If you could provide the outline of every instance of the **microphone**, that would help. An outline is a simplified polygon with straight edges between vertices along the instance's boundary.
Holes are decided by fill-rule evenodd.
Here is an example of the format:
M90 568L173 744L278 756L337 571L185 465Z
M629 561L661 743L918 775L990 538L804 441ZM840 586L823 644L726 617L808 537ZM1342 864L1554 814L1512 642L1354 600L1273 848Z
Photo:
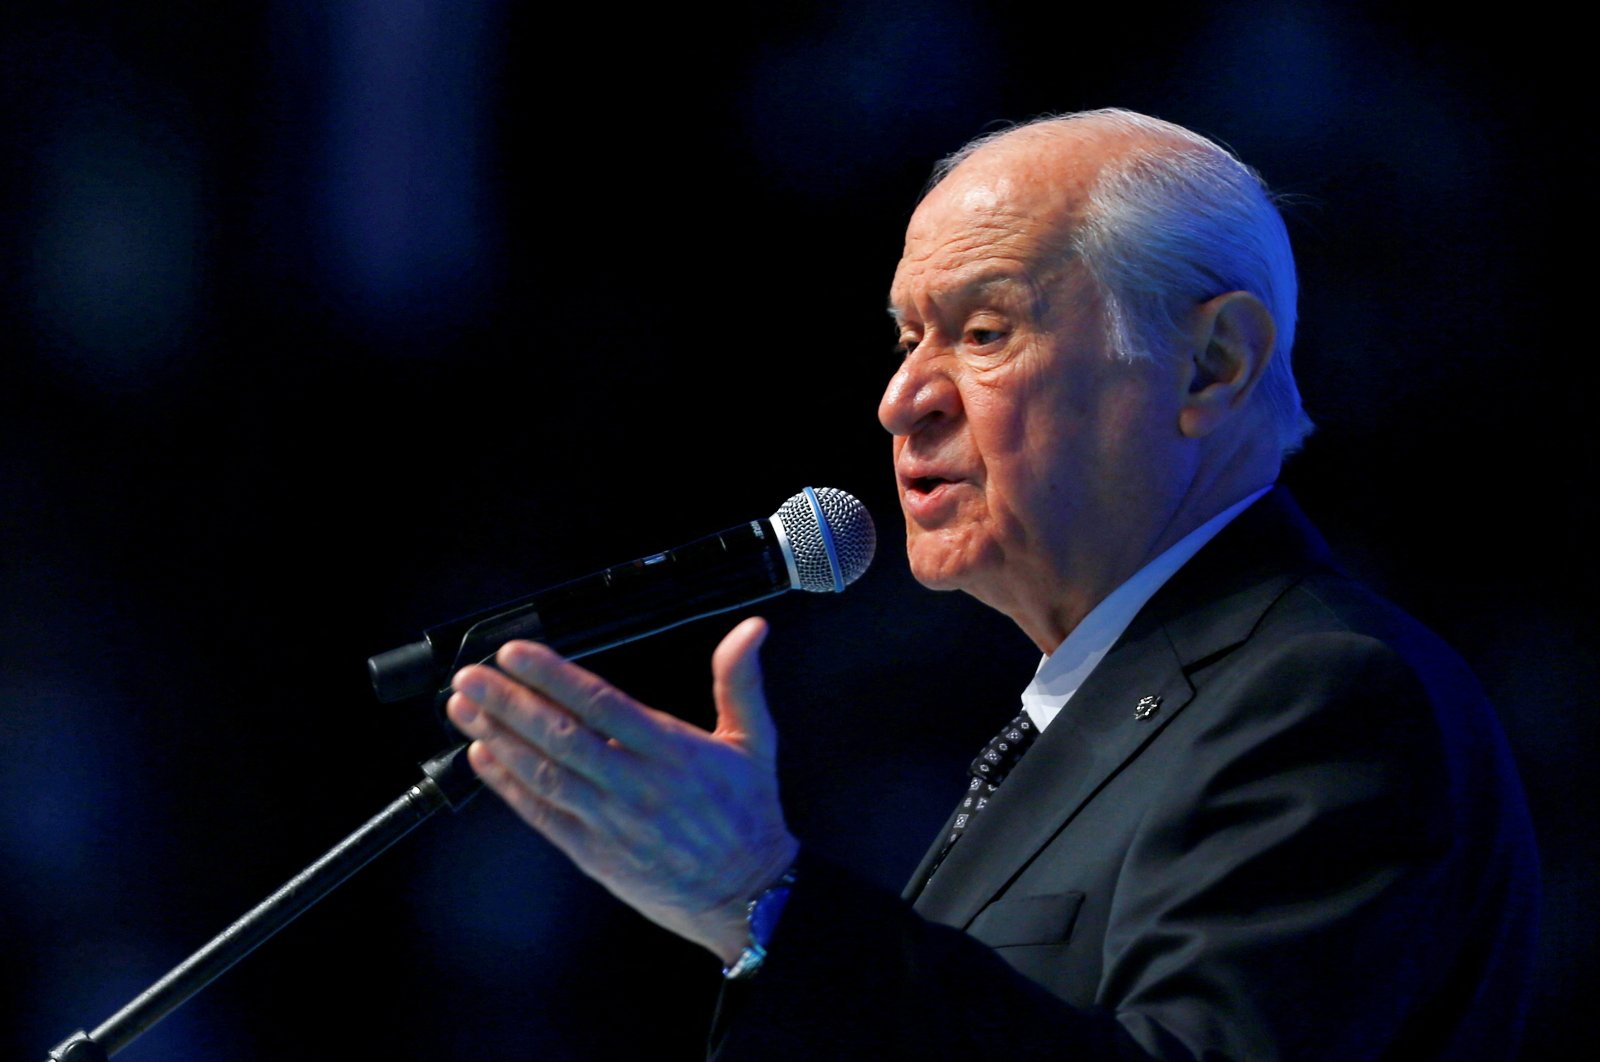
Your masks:
M865 572L875 552L875 529L869 513L855 497L838 489L805 487L768 518L749 521L668 551L647 556L427 629L422 640L370 657L367 666L376 697L386 703L442 689L458 668L490 658L505 642L517 639L539 640L572 659L654 634L692 620L740 608L797 588L814 592L839 592Z

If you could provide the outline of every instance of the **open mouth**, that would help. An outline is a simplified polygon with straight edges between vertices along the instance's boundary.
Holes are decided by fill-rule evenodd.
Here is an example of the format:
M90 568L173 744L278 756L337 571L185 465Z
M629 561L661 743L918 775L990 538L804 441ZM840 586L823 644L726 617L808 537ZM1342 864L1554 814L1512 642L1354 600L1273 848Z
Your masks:
M930 493L939 486L954 481L941 477L935 476L913 477L909 482L911 490L921 493Z

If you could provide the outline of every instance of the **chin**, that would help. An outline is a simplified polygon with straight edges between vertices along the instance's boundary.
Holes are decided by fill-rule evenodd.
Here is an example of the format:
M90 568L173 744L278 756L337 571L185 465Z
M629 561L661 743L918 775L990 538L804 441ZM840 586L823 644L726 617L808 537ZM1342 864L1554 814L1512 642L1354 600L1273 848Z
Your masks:
M908 535L907 553L910 570L914 578L926 588L940 591L963 590L968 589L980 565L976 562L982 549L964 540L952 541L940 532L917 531Z
M948 572L926 572L913 565L912 572L914 577L924 588L935 591L954 591L963 589L963 582L959 579L950 577Z

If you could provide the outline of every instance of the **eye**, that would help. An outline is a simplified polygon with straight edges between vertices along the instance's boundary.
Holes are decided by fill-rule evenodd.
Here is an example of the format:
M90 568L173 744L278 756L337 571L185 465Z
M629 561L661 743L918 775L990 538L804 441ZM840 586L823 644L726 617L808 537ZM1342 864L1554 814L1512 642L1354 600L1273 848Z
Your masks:
M909 357L920 343L920 338L909 335L902 335L896 342L893 349L896 359L902 361Z
M978 346L986 346L1004 339L1007 333L1001 329L985 328L973 328L968 330L966 334L968 343Z

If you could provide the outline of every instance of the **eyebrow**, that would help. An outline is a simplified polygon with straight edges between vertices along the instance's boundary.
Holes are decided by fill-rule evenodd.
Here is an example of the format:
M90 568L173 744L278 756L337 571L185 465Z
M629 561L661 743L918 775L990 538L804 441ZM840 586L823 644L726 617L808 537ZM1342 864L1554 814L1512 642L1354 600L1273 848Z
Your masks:
M990 289L1004 285L1020 286L1027 291L1037 310L1041 295L1031 277L1013 270L991 269L976 275L972 279L960 282L952 289L944 294L944 298L969 298ZM895 324L903 324L903 317L891 299L886 310Z

